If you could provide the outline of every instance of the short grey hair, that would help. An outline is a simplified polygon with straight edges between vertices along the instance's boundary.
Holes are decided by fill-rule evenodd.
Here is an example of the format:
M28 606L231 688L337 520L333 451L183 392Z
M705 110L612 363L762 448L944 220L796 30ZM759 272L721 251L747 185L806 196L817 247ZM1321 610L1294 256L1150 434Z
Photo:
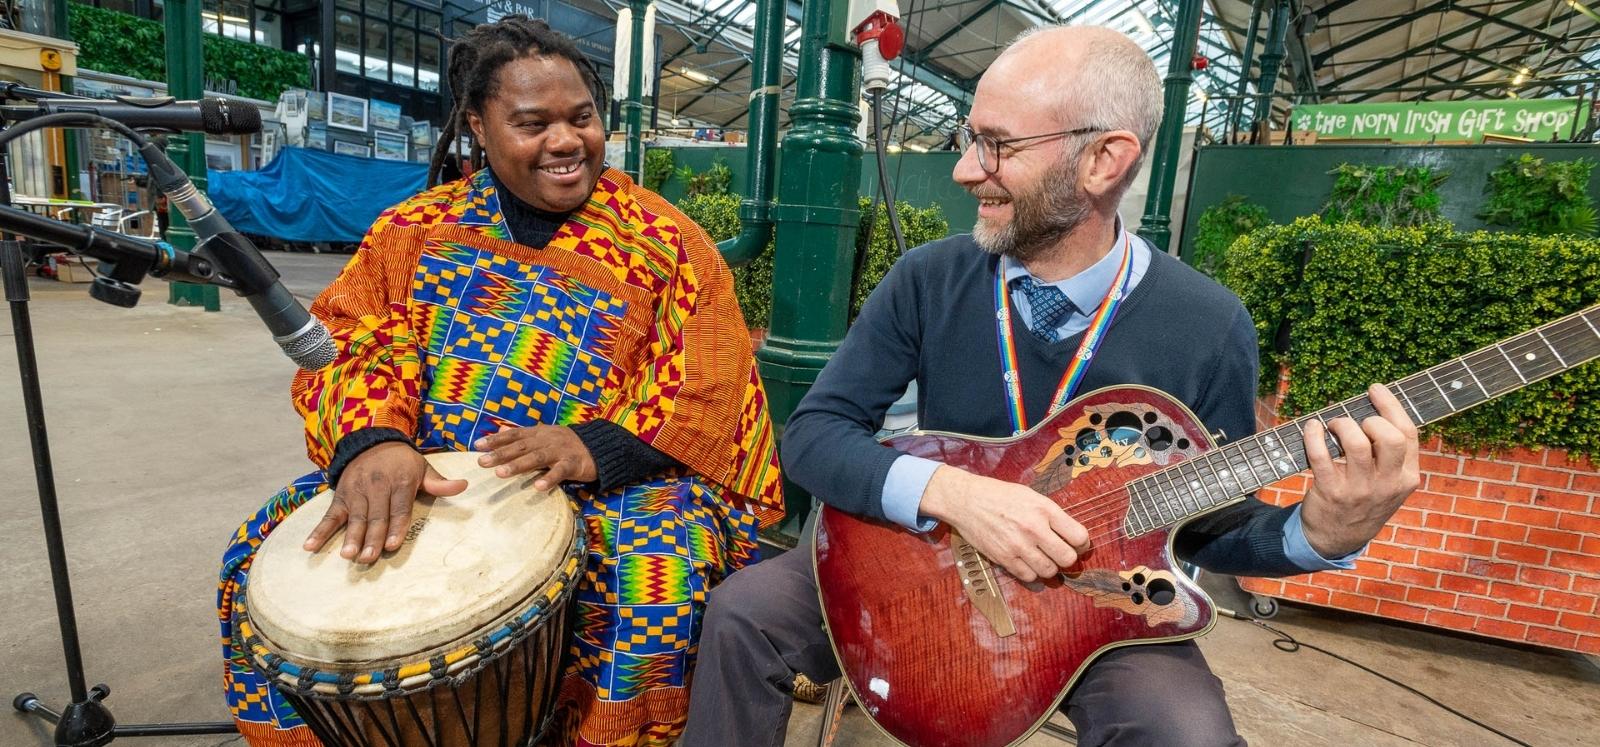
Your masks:
M1091 127L1132 132L1139 139L1141 158L1130 168L1127 180L1131 182L1147 154L1162 118L1163 100L1162 81L1153 61L1140 46L1125 34L1107 27L1074 27L1099 29L1085 40L1080 51L1082 63L1073 80L1063 81L1060 109L1064 127ZM1026 30L1011 42L1011 47L1042 32L1069 27L1062 25L1043 25Z

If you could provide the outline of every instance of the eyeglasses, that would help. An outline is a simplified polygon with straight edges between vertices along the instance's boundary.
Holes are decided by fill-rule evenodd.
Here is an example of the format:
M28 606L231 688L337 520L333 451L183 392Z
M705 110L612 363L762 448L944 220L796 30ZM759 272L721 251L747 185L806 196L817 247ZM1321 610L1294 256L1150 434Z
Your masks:
M1002 139L974 131L970 124L964 123L956 129L957 143L961 153L976 144L979 165L985 173L992 174L998 170L1002 146L1012 147L1020 143L1058 137L1067 137L1090 133L1107 132L1107 128L1091 127L1078 128L1036 135Z

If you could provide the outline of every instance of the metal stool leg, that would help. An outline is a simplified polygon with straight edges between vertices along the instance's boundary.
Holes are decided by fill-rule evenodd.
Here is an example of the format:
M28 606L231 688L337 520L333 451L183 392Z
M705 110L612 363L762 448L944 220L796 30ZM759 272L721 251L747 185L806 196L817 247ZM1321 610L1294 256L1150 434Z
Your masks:
M842 722L842 718L844 710L849 701L849 690L843 677L833 680L827 685L825 697L822 704L824 711L818 743L818 747L830 747L836 738L839 726Z

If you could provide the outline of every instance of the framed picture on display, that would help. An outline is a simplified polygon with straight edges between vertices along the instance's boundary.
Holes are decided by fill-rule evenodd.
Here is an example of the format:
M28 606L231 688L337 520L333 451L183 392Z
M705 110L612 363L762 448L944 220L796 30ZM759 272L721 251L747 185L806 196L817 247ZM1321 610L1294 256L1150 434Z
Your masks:
M279 132L275 129L265 129L260 135L261 140L260 145L260 157L262 164L268 163L273 159L277 152L279 147Z
M412 124L410 128L410 136L413 145L419 148L426 148L433 145L433 128L431 123L427 121L419 121Z
M381 132L374 135L374 157L383 160L389 160L404 161L408 159L408 141L406 136L398 133L385 133Z
M239 145L229 142L218 142L208 141L205 145L206 168L210 170L221 171L232 171L239 169Z
M375 99L369 101L369 107L371 124L374 128L384 130L400 130L402 123L402 113L400 104Z
M369 109L368 100L331 92L327 92L327 120L330 127L363 132L367 132L369 125Z
M364 157L371 157L372 153L371 148L367 145L341 140L336 140L333 144L333 152L337 154Z

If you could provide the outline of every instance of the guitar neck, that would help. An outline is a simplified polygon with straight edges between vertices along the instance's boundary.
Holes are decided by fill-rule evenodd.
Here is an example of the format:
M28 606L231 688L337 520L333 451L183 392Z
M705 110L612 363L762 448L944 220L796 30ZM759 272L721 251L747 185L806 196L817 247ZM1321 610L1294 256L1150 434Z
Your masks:
M1361 395L1129 482L1130 503L1125 527L1130 536L1169 526L1211 510L1308 468L1304 445L1304 425L1313 419L1325 422L1346 415L1358 421L1377 413L1369 397ZM1600 357L1600 308L1599 304L1457 358L1442 363L1388 385L1415 424L1426 425L1566 371ZM1336 440L1325 432L1324 438L1334 457L1343 453Z

